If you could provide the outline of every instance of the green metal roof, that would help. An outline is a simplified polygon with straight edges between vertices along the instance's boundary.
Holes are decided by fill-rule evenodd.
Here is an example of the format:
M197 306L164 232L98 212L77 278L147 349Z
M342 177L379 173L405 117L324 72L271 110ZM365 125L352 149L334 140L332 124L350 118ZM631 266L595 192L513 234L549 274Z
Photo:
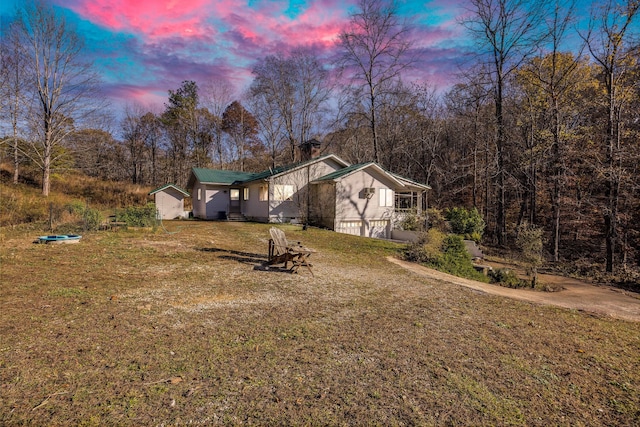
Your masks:
M245 183L253 181L263 180L300 167L330 158L334 158L339 163L346 164L345 162L333 155L327 155L315 158L303 162L281 166L272 169L268 169L261 172L254 173L224 170L218 170L203 168L192 168L193 175L199 181L203 183L214 184L224 184L228 185ZM187 186L194 185L191 177Z
M365 163L355 164L333 172L317 179L313 182L319 182L335 180L339 179L357 171L366 169L370 167L373 167L386 176L392 181L394 181L402 187L406 187L408 185L424 189L432 189L427 185L421 184L393 173L387 171L374 162L367 162Z
M192 168L193 173L200 182L204 183L227 184L241 183L240 182L253 180L255 173L244 172L225 170L218 170L202 168Z
M427 184L423 184L400 175L394 173L388 172L392 175L398 179L407 182L412 185L425 189L433 189Z
M257 173L253 174L253 176L249 180L253 181L254 180L260 180L265 179L270 177L287 171L296 167L301 164L294 164L292 165L280 166L276 168L267 170Z
M192 171L195 178L202 183L228 185L239 185L254 181L263 180L328 158L334 158L338 163L347 164L333 155L326 155L320 157L314 158L304 162L286 165L256 173L200 168L193 168ZM407 185L424 189L431 189L431 187L390 172L386 171L374 162L367 162L347 166L319 178L313 182L321 182L335 180L339 179L352 173L372 166L403 187ZM169 184L152 191L150 195L171 185L188 195L188 193L173 184ZM189 188L193 183L192 178L189 179Z
M265 179L298 168L317 162L330 158L334 159L339 163L347 164L345 162L333 155L330 154L310 159L306 161L277 167L273 169L269 169L259 173L253 174L252 178L244 181L252 181Z
M338 179L349 174L358 170L363 169L376 163L372 162L366 162L368 163L363 163L351 165L328 174L316 179L317 182L322 181L326 181Z

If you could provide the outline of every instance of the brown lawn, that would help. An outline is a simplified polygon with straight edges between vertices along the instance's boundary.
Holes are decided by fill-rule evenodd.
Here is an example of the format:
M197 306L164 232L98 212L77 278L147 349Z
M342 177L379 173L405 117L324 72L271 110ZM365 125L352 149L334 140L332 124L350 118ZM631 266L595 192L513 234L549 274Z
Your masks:
M268 226L244 223L178 222L164 224L171 233L134 231L88 233L77 245L38 245L31 243L40 232L0 230L0 425L206 425L210 424L297 425L635 425L640 417L640 337L637 323L497 296L415 274L386 260L401 249L401 245L311 229L304 232L293 226L283 227L291 240L300 240L319 252L313 256L315 277L304 271L297 275L259 268L267 253Z

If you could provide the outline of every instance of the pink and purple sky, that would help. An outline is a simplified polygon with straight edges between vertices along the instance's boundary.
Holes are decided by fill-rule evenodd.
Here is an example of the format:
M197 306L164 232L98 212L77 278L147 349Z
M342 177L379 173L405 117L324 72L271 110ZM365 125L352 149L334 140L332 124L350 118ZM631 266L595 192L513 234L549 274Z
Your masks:
M225 80L234 85L239 93L251 82L251 70L257 59L298 46L306 46L327 57L334 51L337 35L347 22L357 0L49 0L74 24L86 40L87 55L94 63L103 80L105 96L116 104L137 103L144 105L163 105L169 89L177 89L183 80L193 80L201 84ZM421 59L412 74L413 80L443 90L455 82L458 67L470 45L467 35L457 20L464 11L465 0L398 0L400 16L412 18L414 26L415 47L421 51ZM0 13L3 23L7 21L24 0L1 0Z
M183 80L194 80L200 84L209 81L228 80L240 92L251 82L251 68L257 59L298 46L310 47L322 55L330 55L335 47L336 37L347 21L356 0L49 0L75 25L86 41L87 54L94 63L103 80L105 96L116 103L163 104L169 89L177 89ZM415 24L416 47L423 51L423 60L416 68L414 77L437 87L450 85L465 47L464 31L455 19L462 13L462 0L398 0L401 16L410 16ZM0 13L5 23L24 0L3 0L0 4Z

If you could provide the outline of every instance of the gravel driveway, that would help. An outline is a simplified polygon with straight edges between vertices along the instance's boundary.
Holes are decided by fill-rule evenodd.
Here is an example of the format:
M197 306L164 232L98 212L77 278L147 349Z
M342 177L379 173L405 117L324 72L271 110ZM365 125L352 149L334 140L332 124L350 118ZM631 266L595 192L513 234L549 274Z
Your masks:
M463 286L486 293L535 303L553 305L631 321L640 322L640 299L637 294L610 287L593 285L575 279L542 274L538 275L542 282L551 282L562 285L564 289L558 292L544 292L525 289L513 289L479 282L454 276L413 263L400 260L392 257L388 257L389 261L424 277Z

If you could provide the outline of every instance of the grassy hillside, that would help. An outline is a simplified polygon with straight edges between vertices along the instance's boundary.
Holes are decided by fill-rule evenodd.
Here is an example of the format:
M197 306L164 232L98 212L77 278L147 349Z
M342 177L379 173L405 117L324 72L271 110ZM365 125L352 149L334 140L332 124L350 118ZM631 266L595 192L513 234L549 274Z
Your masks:
M480 293L441 281L427 281L385 260L402 248L397 244L318 230L284 227L288 237L318 250L313 256L315 278L303 270L298 276L259 267L267 254L268 224L192 222L165 222L168 232L148 233L129 231L87 233L77 245L32 245L33 233L17 230L8 232L0 249L2 284L0 291L0 425L180 425L184 424L323 425L379 424L384 425L635 425L640 416L640 338L637 324L559 308L535 305Z
M7 165L0 165L0 197L2 201L0 205L0 226L15 226L21 224L31 224L37 226L48 225L51 209L53 209L55 216L54 226L73 222L78 219L70 215L65 215L65 206L86 206L107 212L112 209L135 205L142 205L151 200L147 195L151 188L120 182L111 182L98 180L75 172L53 175L51 192L48 197L42 197L39 176L34 172L27 172L21 176L19 183L14 185L12 181L12 175Z

